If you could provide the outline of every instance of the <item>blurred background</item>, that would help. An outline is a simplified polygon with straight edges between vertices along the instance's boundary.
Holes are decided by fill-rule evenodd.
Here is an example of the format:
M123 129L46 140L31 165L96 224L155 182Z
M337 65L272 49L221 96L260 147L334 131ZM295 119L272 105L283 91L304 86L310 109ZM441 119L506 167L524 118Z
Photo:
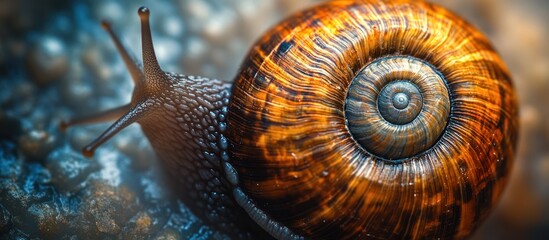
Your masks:
M34 237L57 238L159 238L224 239L223 235L202 224L168 189L148 144L137 126L132 126L97 151L96 157L89 160L80 156L79 149L105 129L108 124L78 127L63 133L56 128L61 120L84 115L127 103L131 96L132 84L124 66L108 36L100 27L100 20L108 19L127 48L140 60L140 28L136 12L139 6L146 5L151 9L153 36L159 62L166 71L224 79L232 79L250 46L266 29L290 14L320 1L262 0L202 0L168 1L61 0L57 1L0 0L0 238ZM546 40L549 36L549 0L437 0L432 1L453 10L487 34L510 68L519 97L521 123L519 145L511 179L500 204L472 237L476 239L541 239L549 237L549 102L549 47Z

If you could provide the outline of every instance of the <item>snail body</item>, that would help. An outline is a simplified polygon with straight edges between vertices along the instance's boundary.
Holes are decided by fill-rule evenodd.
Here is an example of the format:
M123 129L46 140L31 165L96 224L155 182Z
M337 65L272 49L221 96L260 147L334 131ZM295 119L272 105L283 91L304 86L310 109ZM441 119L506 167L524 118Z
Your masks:
M418 1L329 1L296 14L268 31L251 49L233 83L163 72L156 61L148 21L149 12L145 7L139 10L142 24L143 54L144 66L142 70L132 63L107 24L136 84L131 104L92 117L69 122L65 126L107 118L120 117L105 133L83 150L89 156L98 146L129 124L138 122L166 169L179 185L185 204L204 221L236 238L272 237L281 239L460 238L468 236L488 214L503 190L512 164L518 127L516 97L508 71L500 58L483 35L463 20L439 6Z

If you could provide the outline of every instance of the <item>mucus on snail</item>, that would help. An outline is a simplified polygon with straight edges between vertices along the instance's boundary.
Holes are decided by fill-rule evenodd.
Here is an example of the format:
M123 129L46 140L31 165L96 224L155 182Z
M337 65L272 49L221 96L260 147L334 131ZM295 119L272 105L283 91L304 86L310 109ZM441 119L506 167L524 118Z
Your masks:
M196 215L212 226L235 238L324 239L463 238L471 234L498 200L508 178L517 139L517 101L508 70L485 36L456 15L436 5L420 1L386 1L352 0L327 2L293 15L270 30L252 47L233 83L163 72L155 57L149 23L149 10L143 7L138 10L142 28L143 69L133 62L107 23L102 24L114 41L134 81L135 87L131 103L109 111L63 123L62 127L118 119L114 124L82 151L90 157L96 148L127 126L138 122L159 158L182 192L182 199Z

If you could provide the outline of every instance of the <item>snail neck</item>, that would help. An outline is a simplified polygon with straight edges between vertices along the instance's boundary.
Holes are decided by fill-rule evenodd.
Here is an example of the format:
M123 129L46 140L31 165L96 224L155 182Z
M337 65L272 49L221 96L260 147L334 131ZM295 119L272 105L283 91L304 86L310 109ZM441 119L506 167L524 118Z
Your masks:
M175 177L187 178L195 174L199 178L180 181L186 186L195 188L195 184L208 183L210 177L220 177L221 165L221 155L224 150L223 135L225 128L225 121L226 111L229 99L229 85L220 81L199 77L187 76L167 73L166 77L169 83L169 89L165 89L159 94L146 100L150 106L147 115L138 120L144 133L150 141L157 155L167 168Z
M237 239L249 239L258 234L255 225L234 200L232 196L232 188L226 179L222 163L227 160L227 142L224 136L230 92L230 85L221 81L204 78L171 74L167 74L170 84L170 89L157 96L150 102L155 106L150 108L150 113L138 121L144 133L149 140L162 165L169 174L179 196L192 212L207 223ZM260 236L265 234L260 232Z

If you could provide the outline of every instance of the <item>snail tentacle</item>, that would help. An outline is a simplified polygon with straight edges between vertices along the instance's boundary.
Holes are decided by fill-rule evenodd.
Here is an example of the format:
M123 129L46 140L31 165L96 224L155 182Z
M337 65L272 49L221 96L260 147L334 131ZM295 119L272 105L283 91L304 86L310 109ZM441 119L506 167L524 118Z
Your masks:
M149 20L150 12L148 8L144 7L140 7L138 10L138 14L140 18L141 26L142 51L142 55L144 66L144 72L145 78L148 83L144 86L155 86L160 85L164 82L162 78L165 74L162 70L157 60L154 48L153 43ZM155 90L160 91L160 88Z
M78 125L98 123L115 120L119 118L130 110L131 106L130 103L122 106L104 111L103 112L95 113L93 115L76 118L61 122L60 126L59 126L62 131L65 131L67 128Z
M92 157L96 149L101 145L107 141L118 133L125 128L135 122L136 122L146 114L147 107L151 103L145 102L133 107L126 113L114 123L110 126L98 137L89 144L83 148L82 152L84 156L88 157Z
M144 74L131 59L119 39L114 33L107 22L103 22L103 27L109 34L112 40L115 44L127 67L134 81L135 85L134 94L131 103L111 110L84 118L69 121L61 124L61 128L66 128L78 124L112 120L112 118L119 117L117 121L88 145L84 147L82 151L85 156L89 157L93 156L94 151L102 144L122 130L133 123L138 121L152 110L158 101L158 96L170 88L166 75L161 69L156 59L153 46L149 22L149 10L142 6L138 11L141 20L143 57L144 63Z
M107 21L102 21L101 25L105 31L107 31L112 42L114 42L116 48L130 74L133 81L135 85L142 84L143 78L144 78L142 70L138 66L136 61L131 57L129 53L126 49L122 44L119 38L112 29L111 24Z

